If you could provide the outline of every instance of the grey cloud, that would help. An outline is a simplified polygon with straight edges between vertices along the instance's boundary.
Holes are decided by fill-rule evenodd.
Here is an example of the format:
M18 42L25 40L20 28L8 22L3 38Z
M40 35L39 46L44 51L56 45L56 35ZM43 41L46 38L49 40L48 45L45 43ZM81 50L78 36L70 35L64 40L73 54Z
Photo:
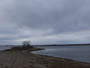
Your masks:
M90 26L89 28L90 22L90 11L89 6L90 0L4 0L0 1L0 30L0 34L3 34L9 36L14 36L9 38L8 37L4 38L1 38L0 40L3 40L7 38L7 40L12 39L14 40L15 39L19 40L20 39L26 39L35 37L39 37L43 36L42 38L45 39L44 36L66 33L66 34L70 32L76 32L90 30ZM52 40L55 44L55 42L58 43L61 41L65 43L66 42L72 42L69 40L65 40L66 38L63 40ZM39 43L44 43L44 42L43 41ZM63 36L63 38L67 36ZM45 43L49 43L48 41ZM17 43L15 41L13 42ZM52 31L47 31L50 30ZM39 33L42 33L42 35L41 34ZM47 38L46 40L48 40Z
M47 35L43 36L44 35L40 36L34 36L26 38L21 38L20 40L20 38L15 40L15 41L19 41L20 42L24 40L30 40L31 38L32 42L32 43L36 44L40 44L41 43L45 44L50 43L48 44L53 43L53 44L56 43L65 43L63 44L68 43L88 43L90 39L90 34L89 36L90 32L89 30L86 31L76 32L72 32L66 33L68 32L64 33L59 33L51 35Z
M29 1L30 5L31 3L30 7L29 5L27 6L26 4L28 1L24 3L21 2L17 4L21 5L20 4L22 5L20 6L16 5L19 7L15 10L19 10L18 11L16 11L20 13L16 13L16 18L20 17L18 18L20 19L17 19L14 21L18 20L16 21L20 23L20 26L22 23L22 25L34 28L39 28L39 27L43 28L41 27L46 28L51 28L62 31L64 30L67 31L67 28L69 32L71 28L72 29L74 30L71 30L71 31L79 29L82 30L83 28L85 29L89 28L89 18L86 17L90 16L89 14L88 16L89 12L87 14L87 11L90 11L90 10L87 9L88 7L87 3L88 1L87 2L83 0L84 1L79 0L78 2L78 0L74 1L68 0L67 3L65 3L62 7L64 8L60 8L61 5L58 4L57 6L57 2L60 2L57 0L56 1L52 1L48 3L47 2L49 1L46 1L44 6L42 3L44 3L44 1L36 2L34 1L30 3ZM33 4L35 3L35 5L32 5ZM65 26L66 28L66 29L64 28ZM84 6L82 5L85 4ZM20 7L23 6L22 8Z

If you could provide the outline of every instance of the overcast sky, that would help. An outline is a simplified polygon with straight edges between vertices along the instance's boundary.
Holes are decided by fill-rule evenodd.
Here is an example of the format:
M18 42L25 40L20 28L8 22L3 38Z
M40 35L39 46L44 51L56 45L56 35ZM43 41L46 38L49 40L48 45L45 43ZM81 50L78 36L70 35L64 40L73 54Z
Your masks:
M60 44L65 43L63 44L72 43L90 43L90 0L0 0L0 44L21 44L21 42L27 40L31 40L32 44Z

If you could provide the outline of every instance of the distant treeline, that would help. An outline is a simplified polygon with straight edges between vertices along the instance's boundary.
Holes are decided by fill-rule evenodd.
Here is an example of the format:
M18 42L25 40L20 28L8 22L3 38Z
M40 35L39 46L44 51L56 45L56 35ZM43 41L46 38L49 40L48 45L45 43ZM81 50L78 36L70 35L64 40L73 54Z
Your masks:
M44 45L31 45L34 46L81 46L90 45L90 44L48 44ZM10 47L17 46L23 46L21 45L0 45L1 46L5 46L3 47L8 46L12 46Z
M32 45L35 46L81 46L90 45L90 44L49 44L45 45Z

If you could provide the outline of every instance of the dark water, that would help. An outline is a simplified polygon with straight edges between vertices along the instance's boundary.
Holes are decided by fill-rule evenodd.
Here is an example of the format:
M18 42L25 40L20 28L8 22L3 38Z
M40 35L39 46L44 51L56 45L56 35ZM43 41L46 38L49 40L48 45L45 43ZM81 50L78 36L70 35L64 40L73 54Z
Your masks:
M10 49L12 46L0 46L0 51L2 51L6 49Z
M40 48L45 48L45 50L38 51L34 51L33 53L43 55L53 56L62 58L66 58L75 60L79 61L88 62L90 63L90 46L36 46Z

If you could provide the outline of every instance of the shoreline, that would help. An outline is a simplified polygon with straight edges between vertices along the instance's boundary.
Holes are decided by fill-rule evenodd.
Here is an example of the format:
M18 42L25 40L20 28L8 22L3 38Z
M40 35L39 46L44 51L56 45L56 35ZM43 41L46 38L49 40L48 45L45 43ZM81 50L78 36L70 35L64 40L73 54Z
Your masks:
M1 51L0 54L0 68L90 68L90 63L82 62L69 59L55 57L51 56L44 55L34 54L30 52L32 51L43 50L40 48L35 48L31 50L27 50L19 51L18 50L12 51Z
M88 64L90 64L89 62L80 61L72 59L64 58L59 57L51 56L46 55L34 54L35 55L43 56L56 58L58 59L62 59L70 61L78 62ZM31 54L33 54L32 52Z

